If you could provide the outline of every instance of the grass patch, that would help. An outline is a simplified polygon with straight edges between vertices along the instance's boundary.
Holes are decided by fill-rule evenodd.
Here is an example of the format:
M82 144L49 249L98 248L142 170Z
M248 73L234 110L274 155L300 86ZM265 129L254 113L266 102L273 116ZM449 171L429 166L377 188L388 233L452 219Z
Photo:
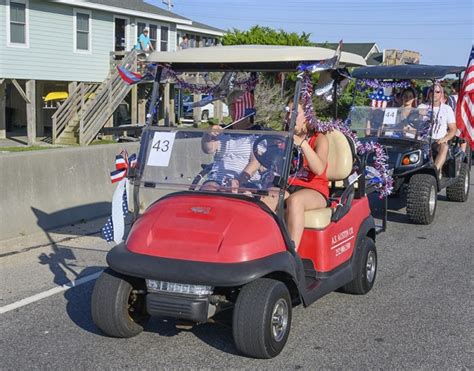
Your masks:
M116 144L117 142L118 141L107 139L97 139L90 143L90 145L110 144Z
M16 146L12 147L0 147L0 152L23 152L28 151L45 150L49 149L60 148L61 147L43 146Z

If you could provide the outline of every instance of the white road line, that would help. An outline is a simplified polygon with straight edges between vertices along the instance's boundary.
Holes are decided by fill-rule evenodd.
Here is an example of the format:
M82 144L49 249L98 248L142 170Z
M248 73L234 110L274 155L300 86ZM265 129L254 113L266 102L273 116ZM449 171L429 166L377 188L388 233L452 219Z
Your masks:
M0 307L0 314L2 314L10 311L24 306L67 290L70 288L79 286L83 284L96 279L102 273L102 269L101 271L95 273L81 278L77 280L68 282L68 283L34 295L10 304Z

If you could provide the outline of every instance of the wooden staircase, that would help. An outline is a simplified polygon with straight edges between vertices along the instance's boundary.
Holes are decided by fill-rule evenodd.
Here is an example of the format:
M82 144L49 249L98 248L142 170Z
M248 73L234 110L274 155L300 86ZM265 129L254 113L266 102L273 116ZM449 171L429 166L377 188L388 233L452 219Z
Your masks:
M114 112L130 91L132 86L125 83L121 78L116 68L112 68L109 74L102 84L86 83L79 83L68 98L59 108L52 117L52 144L71 144L87 145L92 142L102 128L112 116ZM130 52L116 65L118 65L135 72L137 71L137 53L135 49Z

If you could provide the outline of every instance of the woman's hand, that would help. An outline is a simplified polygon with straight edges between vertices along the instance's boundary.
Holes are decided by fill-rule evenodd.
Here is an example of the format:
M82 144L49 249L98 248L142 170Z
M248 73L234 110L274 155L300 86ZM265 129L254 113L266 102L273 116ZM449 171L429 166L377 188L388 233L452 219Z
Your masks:
M208 154L212 154L219 150L219 143L217 137L222 133L223 129L218 125L213 125L210 132L206 133L202 136L201 142L201 146L203 151Z
M212 139L210 140L215 140L217 136L219 136L222 132L223 130L221 126L219 125L213 125L211 128L210 136Z
M293 135L294 143L297 147L301 147L301 146L306 140L307 142L306 137L301 137L297 135Z

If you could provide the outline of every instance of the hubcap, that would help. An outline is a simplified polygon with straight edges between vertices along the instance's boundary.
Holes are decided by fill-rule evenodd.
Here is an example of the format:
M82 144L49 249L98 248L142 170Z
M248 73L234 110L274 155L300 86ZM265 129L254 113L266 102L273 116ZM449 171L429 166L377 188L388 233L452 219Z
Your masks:
M276 303L274 307L272 312L271 327L273 339L277 342L281 341L283 339L287 329L288 323L288 315L289 311L287 302L283 299L280 298Z
M366 270L366 274L367 280L370 284L374 280L376 269L376 256L373 250L370 250L367 257Z
M464 194L467 194L468 193L469 185L469 178L468 174L465 175L464 190Z
M433 184L430 190L429 203L429 212L431 216L434 212L436 203L436 196L437 198L436 190L434 185Z

